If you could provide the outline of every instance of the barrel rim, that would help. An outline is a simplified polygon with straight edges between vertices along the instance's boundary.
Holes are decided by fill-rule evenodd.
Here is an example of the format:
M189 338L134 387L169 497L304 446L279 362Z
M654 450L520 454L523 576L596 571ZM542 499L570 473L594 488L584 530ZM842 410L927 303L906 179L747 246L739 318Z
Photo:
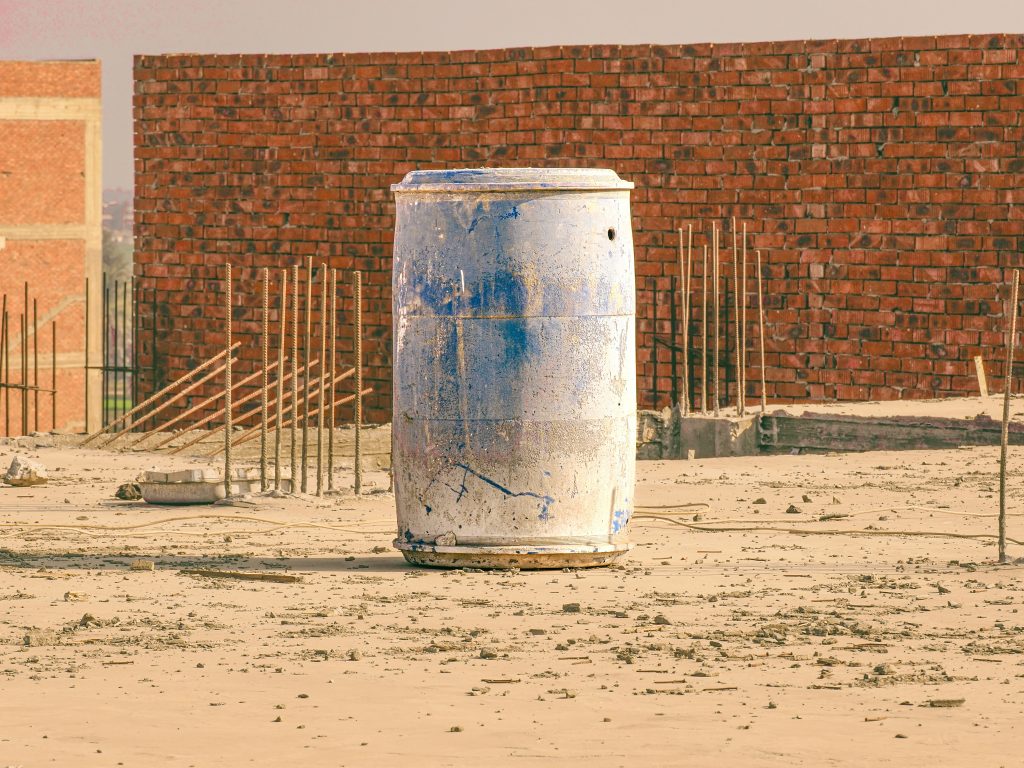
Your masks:
M390 190L395 193L472 192L569 191L624 191L633 189L635 183L621 179L614 170L601 168L528 168L516 167L512 168L473 168L416 170L408 172L400 183L391 185Z

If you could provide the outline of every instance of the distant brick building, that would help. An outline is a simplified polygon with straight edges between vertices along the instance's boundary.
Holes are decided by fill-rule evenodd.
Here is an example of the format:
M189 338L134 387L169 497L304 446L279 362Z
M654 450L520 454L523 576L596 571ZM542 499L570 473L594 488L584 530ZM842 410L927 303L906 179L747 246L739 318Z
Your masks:
M762 250L767 322L766 378L771 401L920 398L977 393L971 358L982 354L992 376L1001 369L1009 270L1022 264L1024 185L1024 35L961 36L658 46L573 46L479 51L279 55L175 55L136 58L136 275L161 298L142 310L142 325L156 328L160 378L143 381L143 395L219 350L223 322L218 275L228 260L248 286L235 311L245 373L259 360L257 268L301 263L308 254L337 268L364 271L370 418L390 418L390 275L395 204L388 187L411 169L478 166L607 166L637 185L631 197L637 265L638 390L641 407L666 406L673 383L668 348L674 303L666 295L679 270L677 227L695 224L695 252L700 254L712 222L749 221L751 248ZM732 235L726 230L723 243L723 377L733 393L736 381ZM755 271L750 267L747 397L759 395ZM699 362L700 308L695 301L690 320L691 359Z
M31 296L37 300L37 328L31 327L32 306L28 306L29 346L35 347L34 333L38 332L40 386L51 386L51 322L57 320L57 428L82 430L85 426L85 284L88 277L93 296L89 343L91 364L98 364L100 347L99 302L102 261L102 223L100 65L99 61L0 61L0 294L6 294L10 324L11 380L21 382L20 316L24 311L24 283L28 281ZM21 434L20 392L9 393L11 434ZM99 424L99 377L92 372L89 427ZM40 396L40 429L52 428L49 394ZM4 405L7 398L0 394L0 435L5 423ZM29 431L35 427L34 397L30 397Z

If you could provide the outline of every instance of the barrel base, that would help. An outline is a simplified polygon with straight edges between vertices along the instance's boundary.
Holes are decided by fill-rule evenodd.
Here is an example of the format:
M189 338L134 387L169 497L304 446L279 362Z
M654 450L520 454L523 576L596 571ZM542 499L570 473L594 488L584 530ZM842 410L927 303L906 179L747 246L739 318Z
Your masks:
M406 560L413 565L441 568L474 568L504 570L510 569L533 570L600 567L612 564L632 548L632 544L619 544L596 552L594 547L585 548L509 546L482 547L427 545L411 545L403 541L396 540L393 545L401 551Z

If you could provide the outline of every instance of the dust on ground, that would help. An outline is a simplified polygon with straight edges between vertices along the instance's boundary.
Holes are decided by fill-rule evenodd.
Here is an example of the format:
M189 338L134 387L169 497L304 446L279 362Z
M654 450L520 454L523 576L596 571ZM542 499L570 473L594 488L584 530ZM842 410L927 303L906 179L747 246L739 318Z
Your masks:
M633 521L634 550L619 568L546 572L445 571L410 568L390 545L396 525L385 473L369 473L370 495L258 500L253 507L155 507L112 499L117 486L144 469L195 467L195 458L63 447L0 448L0 465L19 452L43 461L54 480L39 488L0 489L0 765L152 766L267 765L512 765L707 766L1018 765L1024 693L1024 625L1021 565L997 566L992 539L846 534L933 531L970 536L996 532L998 448L847 455L752 457L638 464L638 499L643 513ZM302 577L291 584L209 577L188 570L282 573ZM1011 458L1010 509L1020 510L1022 457ZM706 531L682 526L784 528L805 532ZM1013 514L1009 536L1024 539L1024 520ZM62 529L8 527L12 522L74 526ZM116 532L95 526L147 526Z

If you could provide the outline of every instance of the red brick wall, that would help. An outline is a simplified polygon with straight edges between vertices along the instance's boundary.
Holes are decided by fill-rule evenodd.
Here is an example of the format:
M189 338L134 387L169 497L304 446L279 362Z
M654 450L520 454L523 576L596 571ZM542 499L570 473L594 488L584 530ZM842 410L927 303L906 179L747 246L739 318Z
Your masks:
M21 315L25 312L24 283L29 282L29 383L34 385L35 351L38 345L39 386L50 390L52 378L52 320L57 322L57 425L52 420L51 394L39 393L39 428L83 429L84 425L85 280L88 257L87 238L100 239L100 221L90 222L87 210L88 185L97 183L87 177L87 120L80 115L85 108L99 115L100 63L96 61L0 61L0 236L4 241L0 254L0 294L6 295L9 318L10 377L13 383L21 384ZM10 426L10 434L22 434L21 391L0 392L0 435ZM35 393L29 396L28 432L36 426ZM38 340L32 327L32 298L36 300ZM10 418L4 409L10 402Z
M257 357L255 267L290 265L310 254L336 267L367 272L368 380L375 389L369 415L389 418L390 262L394 206L388 186L413 168L492 165L607 166L636 183L633 205L638 281L638 369L641 406L652 406L652 335L670 336L669 279L679 273L676 227L695 223L695 250L703 246L712 218L727 226L733 215L749 223L750 248L763 251L766 299L768 395L772 400L918 398L975 392L971 357L1000 358L1008 268L1020 263L1024 216L1017 207L1023 182L1024 36L991 36L676 46L590 46L433 53L137 57L135 65L137 271L158 291L164 334L157 351L167 380L218 349L222 324L217 275L226 259L241 267L249 288L237 311L248 371ZM723 378L735 379L731 249L724 250ZM748 396L759 394L755 303L750 301ZM669 355L662 349L656 382L662 407L672 386ZM663 292L655 325L650 287ZM691 333L699 338L699 308L695 304Z

